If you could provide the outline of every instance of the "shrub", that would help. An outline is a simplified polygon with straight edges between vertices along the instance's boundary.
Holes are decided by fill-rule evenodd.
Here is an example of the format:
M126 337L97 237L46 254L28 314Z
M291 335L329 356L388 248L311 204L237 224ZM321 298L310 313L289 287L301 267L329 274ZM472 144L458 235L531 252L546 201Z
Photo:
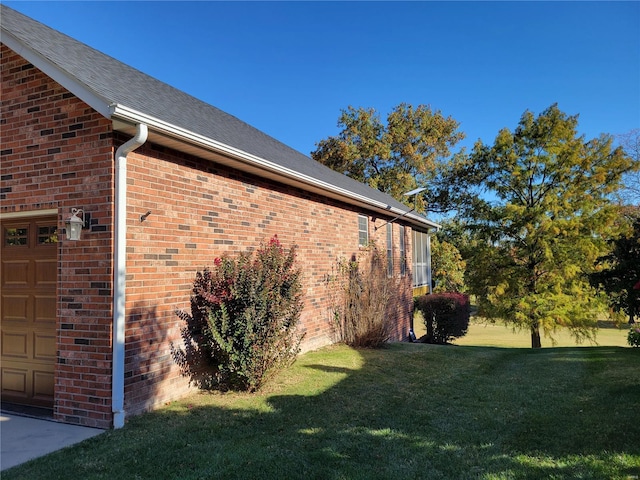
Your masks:
M640 347L640 327L635 326L631 326L631 327L628 334L627 340L630 346L633 347Z
M468 295L457 293L438 293L418 297L415 301L415 306L422 314L427 332L424 341L428 343L444 344L449 342L452 338L458 338L466 335L468 328L470 316L470 305Z
M229 388L252 391L258 390L274 372L293 363L299 351L302 338L296 331L303 305L302 300L301 271L295 267L295 246L286 252L275 235L267 245L261 245L254 254L242 253L235 259L227 255L215 259L213 270L207 269L196 274L191 299L191 313L181 311L176 313L186 324L182 329L185 350L173 348L174 358L181 367L185 375L189 375L194 383L204 388Z
M394 317L389 314L389 304L396 290L395 280L387 275L386 255L381 252L372 244L360 253L359 258L353 257L350 261L338 260L335 274L329 280L329 287L333 293L331 311L336 339L353 347L378 348L388 341L393 330Z

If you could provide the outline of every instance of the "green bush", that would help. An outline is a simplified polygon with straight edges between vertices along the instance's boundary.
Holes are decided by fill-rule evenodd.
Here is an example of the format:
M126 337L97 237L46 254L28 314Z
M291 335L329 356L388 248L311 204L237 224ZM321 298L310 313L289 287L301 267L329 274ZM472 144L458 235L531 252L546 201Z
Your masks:
M470 316L470 304L468 295L457 293L438 293L418 297L415 301L415 306L422 314L424 320L427 333L424 339L425 343L446 344L451 340L466 335L468 328Z
M387 276L386 254L379 251L373 243L362 250L358 259L354 256L350 261L338 260L335 273L329 280L329 288L332 293L331 309L336 340L353 347L372 348L380 348L390 339L394 326L394 317L389 311L390 300L397 291L395 278Z
M191 299L191 313L181 311L176 313L186 324L182 330L185 349L173 349L173 355L185 375L190 375L193 382L204 388L234 389L256 391L278 370L290 365L299 353L302 336L298 334L297 329L303 305L302 298L301 271L295 267L295 246L286 252L275 235L267 245L261 245L254 254L242 253L235 259L227 255L215 259L213 270L207 269L196 274Z
M640 347L640 327L631 325L628 335L627 340L630 346L635 347Z

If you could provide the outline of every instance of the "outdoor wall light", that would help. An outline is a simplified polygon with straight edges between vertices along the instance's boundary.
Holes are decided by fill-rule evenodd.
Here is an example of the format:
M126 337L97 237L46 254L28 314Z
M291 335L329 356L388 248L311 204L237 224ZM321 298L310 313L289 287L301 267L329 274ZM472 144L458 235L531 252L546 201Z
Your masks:
M80 239L82 229L85 223L84 210L76 208L72 208L71 211L72 215L66 220L66 236L68 240L76 241ZM77 216L81 214L81 218Z

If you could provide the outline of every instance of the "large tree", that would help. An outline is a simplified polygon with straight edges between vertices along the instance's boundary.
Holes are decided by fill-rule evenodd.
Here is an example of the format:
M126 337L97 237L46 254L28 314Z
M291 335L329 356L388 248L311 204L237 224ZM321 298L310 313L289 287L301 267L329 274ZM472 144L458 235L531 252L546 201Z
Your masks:
M413 207L414 198L407 198L402 194L417 187L429 187L429 181L435 177L438 164L449 157L451 148L465 136L458 131L459 123L437 111L433 112L429 106L420 105L416 107L403 103L394 108L389 114L385 125L373 108L355 108L350 106L341 112L337 126L342 129L337 136L332 136L317 143L317 149L310 154L313 158L333 169L391 195ZM416 211L423 211L429 199L429 190L424 195L416 199Z
M597 270L590 275L592 284L603 289L608 295L609 304L614 311L627 313L629 324L635 323L635 318L640 315L640 207L628 207L621 209L622 220L628 223L630 228L618 237L610 240L611 252L597 259Z
M616 207L610 203L610 196L620 187L622 174L631 168L632 161L621 148L613 149L611 137L605 136L589 140L577 134L578 117L565 115L555 104L537 116L528 111L523 114L515 131L504 129L497 135L493 145L476 144L470 156L456 162L450 181L464 184L466 189L477 188L482 194L463 212L467 224L473 233L472 257L468 259L468 285L472 293L477 294L480 309L487 317L503 319L530 331L532 348L541 347L541 332L550 336L559 326L568 327L577 339L593 338L600 304L595 291L590 285L587 274L592 271L595 260L607 250L606 240L615 224Z

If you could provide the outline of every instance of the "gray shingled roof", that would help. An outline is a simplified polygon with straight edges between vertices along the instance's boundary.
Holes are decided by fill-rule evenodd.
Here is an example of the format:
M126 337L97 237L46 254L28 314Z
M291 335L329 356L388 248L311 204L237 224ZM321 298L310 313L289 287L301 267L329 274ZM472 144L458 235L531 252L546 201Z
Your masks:
M70 77L108 104L117 104L140 112L181 128L274 163L279 166L319 180L333 186L386 205L391 209L406 212L408 208L388 195L330 169L223 111L131 67L72 38L2 5L0 19L3 35L10 34L23 46L43 57L66 75ZM412 214L413 219L432 227L433 223Z

